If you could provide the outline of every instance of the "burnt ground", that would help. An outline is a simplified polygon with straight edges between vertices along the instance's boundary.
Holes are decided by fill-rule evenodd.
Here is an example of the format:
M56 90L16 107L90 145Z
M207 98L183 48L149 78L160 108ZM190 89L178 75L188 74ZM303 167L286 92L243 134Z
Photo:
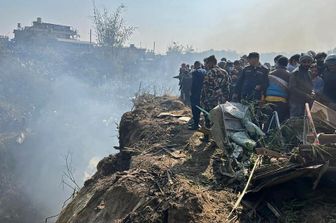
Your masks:
M168 96L156 97L149 95L141 95L135 101L135 105L133 110L124 114L121 120L119 128L119 153L105 158L98 164L96 173L84 186L62 212L56 222L61 223L71 223L92 222L96 223L121 222L230 222L336 222L336 215L335 190L330 181L323 181L314 192L311 188L311 179L301 179L264 190L256 194L249 194L232 216L228 217L244 185L236 184L227 185L227 178L222 174L224 166L223 152L212 142L204 144L200 139L203 133L188 130L186 122L182 117L191 117L190 110L176 98ZM250 207L259 204L255 211ZM274 213L280 214L277 218ZM276 210L271 211L270 206Z

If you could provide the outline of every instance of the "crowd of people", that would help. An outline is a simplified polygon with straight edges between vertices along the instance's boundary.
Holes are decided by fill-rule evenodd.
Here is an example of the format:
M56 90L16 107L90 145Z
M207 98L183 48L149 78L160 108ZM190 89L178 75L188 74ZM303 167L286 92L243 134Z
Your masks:
M260 104L267 104L278 114L279 120L282 123L290 118L299 117L303 117L305 110L305 103L312 105L312 102L317 99L331 106L335 106L336 102L336 82L336 55L309 51L310 52L294 55L289 58L279 55L274 58L274 64L272 67L269 63L261 64L259 53L253 52L248 55L243 56L238 60L232 62L223 58L218 62L215 56L210 56L204 59L204 65L199 60L190 66L184 63L181 66L179 74L181 97L186 104L191 106L193 117L188 129L195 130L199 128L201 109L205 111L209 111L218 105L228 101ZM210 128L210 122L205 115L205 127Z

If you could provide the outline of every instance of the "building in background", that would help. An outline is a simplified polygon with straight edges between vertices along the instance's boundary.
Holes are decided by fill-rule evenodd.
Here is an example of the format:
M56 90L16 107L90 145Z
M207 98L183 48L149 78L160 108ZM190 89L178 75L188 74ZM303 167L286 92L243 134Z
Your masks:
M20 23L18 23L17 27L14 31L14 37L13 41L16 43L24 43L34 41L38 42L47 40L55 40L59 39L64 40L74 40L78 39L79 36L76 30L75 30L70 26L60 25L48 23L44 23L41 18L37 18L37 20L33 22L33 25L31 26L22 27Z
M32 26L27 26L23 27L20 22L17 24L17 28L14 31L14 38L9 42L18 48L16 49L29 47L44 46L53 47L58 50L100 50L103 48L97 47L93 47L97 45L92 41L92 32L90 29L90 41L82 41L79 39L79 35L77 31L70 26L48 23L42 22L42 18L38 17L37 20L32 23ZM146 48L137 47L133 44L130 44L129 47L120 47L113 50L113 54L117 56L127 55L127 58L131 61L142 61L151 59L155 57L154 50L149 52Z

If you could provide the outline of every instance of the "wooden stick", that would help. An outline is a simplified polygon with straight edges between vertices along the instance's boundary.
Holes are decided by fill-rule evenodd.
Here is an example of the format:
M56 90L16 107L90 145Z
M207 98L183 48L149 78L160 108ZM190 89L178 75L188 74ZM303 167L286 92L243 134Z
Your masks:
M318 136L315 126L310 110L308 102L307 104L306 102L305 107L307 113L307 117L312 129L315 139L314 144L320 144L318 138Z
M259 164L261 161L262 155L258 155L257 160L256 160L254 165L252 169L248 180L243 191L236 202L232 210L227 218L228 223L229 221L229 220L234 211L236 210L240 203L241 203L242 199L246 193L247 190L251 181L256 168Z

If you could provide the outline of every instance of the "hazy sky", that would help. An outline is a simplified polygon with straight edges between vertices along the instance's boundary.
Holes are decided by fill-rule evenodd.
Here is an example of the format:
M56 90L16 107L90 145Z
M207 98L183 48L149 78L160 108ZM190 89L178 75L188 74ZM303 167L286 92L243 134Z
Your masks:
M130 41L139 47L141 41L142 47L152 48L154 40L158 49L161 52L165 51L168 45L174 41L191 45L198 50L215 49L232 49L241 52L256 50L261 52L280 51L305 51L310 49L325 50L336 47L336 36L334 29L336 18L336 0L331 0L211 0L96 0L96 6L105 7L110 10L114 10L118 5L123 4L127 7L124 13L125 18L129 24L139 27ZM12 35L12 31L18 22L28 26L37 17L42 17L43 21L70 25L79 30L82 40L89 40L89 28L93 28L92 21L92 0L0 0L0 35Z

